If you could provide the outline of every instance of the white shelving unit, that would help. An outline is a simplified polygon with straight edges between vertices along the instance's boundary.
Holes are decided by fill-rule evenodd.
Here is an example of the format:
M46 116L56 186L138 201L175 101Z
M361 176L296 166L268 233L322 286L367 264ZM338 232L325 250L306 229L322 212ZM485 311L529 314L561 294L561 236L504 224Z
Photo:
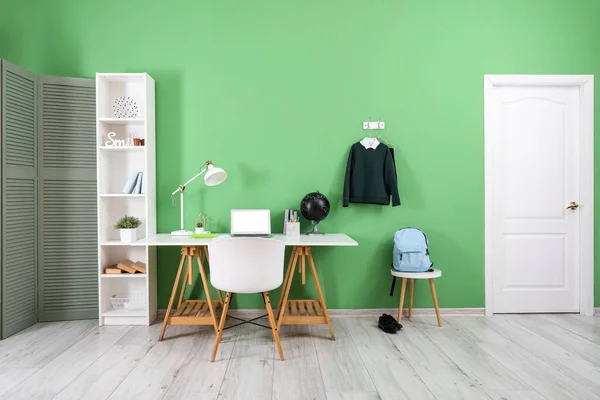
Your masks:
M121 242L118 231L113 229L115 222L124 215L132 215L143 221L137 232L138 240L156 234L156 212L155 109L155 82L147 73L97 73L96 78L97 152L98 210L98 238L99 320L100 325L149 325L155 320L157 311L156 248L147 246ZM104 274L104 268L126 259L145 262L147 266L147 274L122 274L116 275ZM113 113L113 104L120 96L128 96L135 100L139 111L135 118L118 118ZM133 171L142 172L146 190L144 194L123 194L122 190ZM110 147L106 145L109 132L116 132L116 139L125 140L135 134L135 138L145 138L145 146ZM135 309L115 310L110 302L113 296L121 298L136 298L138 305Z

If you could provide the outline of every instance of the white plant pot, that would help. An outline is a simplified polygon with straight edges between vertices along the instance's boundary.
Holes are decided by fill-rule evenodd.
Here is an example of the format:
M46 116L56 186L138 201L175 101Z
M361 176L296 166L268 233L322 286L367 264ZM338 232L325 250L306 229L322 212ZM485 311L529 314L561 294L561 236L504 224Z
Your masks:
M133 242L137 240L137 228L133 228L135 229L120 229L120 237L122 242Z
M198 227L195 228L195 233L198 234L202 234L206 233L205 228L203 227L200 228Z

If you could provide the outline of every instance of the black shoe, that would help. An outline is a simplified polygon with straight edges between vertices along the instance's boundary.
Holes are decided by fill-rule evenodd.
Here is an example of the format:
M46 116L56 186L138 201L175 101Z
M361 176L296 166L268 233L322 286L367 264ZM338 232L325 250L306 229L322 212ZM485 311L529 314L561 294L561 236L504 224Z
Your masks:
M378 327L385 332L391 334L395 334L398 330L397 326L393 323L387 318L382 315L383 316L379 317Z
M380 318L385 318L388 322L388 323L392 324L396 326L397 330L400 330L404 327L392 316L384 313Z

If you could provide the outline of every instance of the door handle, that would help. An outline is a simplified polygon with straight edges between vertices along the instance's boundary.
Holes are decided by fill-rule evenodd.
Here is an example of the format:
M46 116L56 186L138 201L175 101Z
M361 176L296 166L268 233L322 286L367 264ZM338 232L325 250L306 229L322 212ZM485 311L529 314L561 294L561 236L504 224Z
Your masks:
M567 208L565 209L570 210L574 210L578 208L579 206L579 204L575 202L571 202Z

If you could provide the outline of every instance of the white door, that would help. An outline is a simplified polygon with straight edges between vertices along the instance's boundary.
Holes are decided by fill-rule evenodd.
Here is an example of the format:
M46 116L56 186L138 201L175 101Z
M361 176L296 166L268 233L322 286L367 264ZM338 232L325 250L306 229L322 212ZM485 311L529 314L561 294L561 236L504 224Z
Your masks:
M486 297L490 295L493 313L564 312L580 312L581 234L581 210L585 207L593 207L592 201L587 205L581 197L582 185L594 185L581 179L581 152L589 149L593 160L593 148L582 149L582 102L581 85L531 84L524 83L508 85L486 85L485 112L486 170Z

